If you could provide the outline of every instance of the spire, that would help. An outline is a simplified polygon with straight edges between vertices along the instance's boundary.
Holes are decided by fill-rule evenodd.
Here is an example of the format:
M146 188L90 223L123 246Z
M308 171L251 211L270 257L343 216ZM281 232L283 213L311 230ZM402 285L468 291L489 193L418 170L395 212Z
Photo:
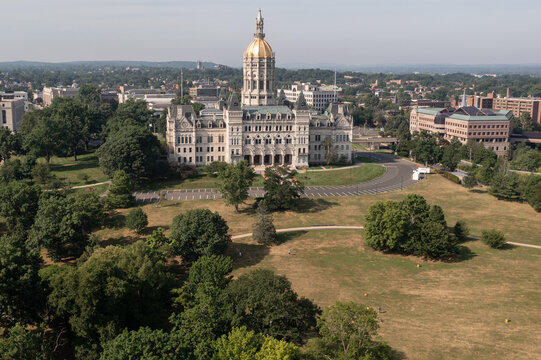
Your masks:
M256 32L254 35L255 38L263 39L265 36L263 29L264 22L261 13L261 9L259 9L257 18L256 19Z
M301 91L297 99L297 101L295 105L295 110L309 110L302 90Z
M462 96L462 98L461 107L465 107L466 105L466 93L465 88Z

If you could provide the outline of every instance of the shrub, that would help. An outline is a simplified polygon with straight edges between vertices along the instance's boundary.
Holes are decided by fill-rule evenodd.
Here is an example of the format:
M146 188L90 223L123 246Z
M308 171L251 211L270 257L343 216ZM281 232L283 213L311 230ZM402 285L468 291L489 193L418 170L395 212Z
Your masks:
M133 209L129 212L127 217L126 220L126 224L129 229L134 230L139 233L148 225L148 220L147 216L144 212L140 207Z
M469 229L466 223L462 220L458 220L455 225L453 229L454 234L457 240L457 241L462 242L466 241L468 238L469 233Z
M469 189L473 188L473 187L477 186L477 182L476 178L472 175L468 175L464 177L463 182L463 186Z
M85 173L81 173L77 174L77 176L78 179L86 184L88 184L89 180L89 175Z
M484 230L481 237L482 241L489 246L496 249L500 249L504 247L506 243L503 233L497 230L491 229L493 230Z

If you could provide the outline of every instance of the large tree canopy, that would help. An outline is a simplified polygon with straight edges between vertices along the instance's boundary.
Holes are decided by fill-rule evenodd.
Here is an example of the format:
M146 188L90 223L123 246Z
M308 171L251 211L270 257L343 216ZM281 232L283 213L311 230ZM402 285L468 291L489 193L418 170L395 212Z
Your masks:
M229 229L225 221L217 212L213 213L207 209L195 209L186 211L186 212L175 217L171 226L171 233L169 237L172 246L176 253L182 256L184 260L193 261L203 255L216 255L224 253L228 244L231 240L227 233Z
M148 128L135 125L129 125L110 134L107 138L106 142L98 149L97 154L99 158L100 167L107 176L112 177L117 170L123 170L134 182L140 182L142 178L147 178L152 176L156 167L156 163L160 154L160 145L158 139L152 134Z
M316 316L319 312L319 308L308 299L301 297L291 288L291 284L286 277L275 275L272 271L264 269L258 269L246 274L242 275L235 281L231 282L226 291L226 303L228 307L228 312L233 326L245 326L249 329L259 333L266 334L276 338L301 343L307 334L314 329L316 324Z
M88 193L77 194L69 197L62 193L56 192L43 194L39 202L39 208L29 235L28 244L36 250L44 246L53 260L59 260L64 257L71 256L77 257L81 255L88 244L89 235L90 231L101 225L103 218L103 207L97 195Z
M62 271L52 276L50 280L51 293L49 297L49 302L56 315L68 319L71 329L76 336L79 358L95 359L99 352L99 343L112 339L124 329L134 330L142 326L156 326L160 324L160 314L162 309L167 307L169 295L169 278L165 273L165 260L162 255L146 246L144 242L140 241L123 248L114 246L98 249L85 261L80 263L75 267L62 267Z
M294 205L296 200L304 193L304 185L296 179L296 171L288 168L287 166L280 166L276 165L265 169L265 175L264 188L265 192L264 200L266 203L267 207L270 211L291 209Z

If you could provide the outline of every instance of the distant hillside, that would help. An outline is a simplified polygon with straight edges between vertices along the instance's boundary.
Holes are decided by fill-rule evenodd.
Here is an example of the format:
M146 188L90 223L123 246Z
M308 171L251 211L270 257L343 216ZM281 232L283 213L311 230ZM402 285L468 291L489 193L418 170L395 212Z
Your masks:
M162 62L140 61L84 61L62 62L57 63L49 62L19 61L13 61L11 62L0 62L0 69L8 70L10 69L32 67L38 68L59 69L63 69L77 67L101 67L105 66L126 67L157 67L180 68L196 68L196 61L166 61ZM203 66L206 68L212 68L218 64L210 62L202 62Z

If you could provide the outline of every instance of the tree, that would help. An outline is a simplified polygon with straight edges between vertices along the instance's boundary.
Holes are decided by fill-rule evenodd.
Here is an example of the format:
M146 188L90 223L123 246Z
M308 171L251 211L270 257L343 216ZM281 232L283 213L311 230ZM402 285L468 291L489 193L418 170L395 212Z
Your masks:
M475 177L476 176L468 175L464 177L463 182L463 186L469 189L471 189L476 186L477 186L477 181Z
M541 176L531 175L527 182L524 192L524 197L528 202L537 212L541 212Z
M134 182L138 182L143 178L153 175L156 163L159 157L160 151L160 147L159 140L151 133L149 129L138 126L129 125L121 129L110 134L104 144L97 150L100 166L104 173L110 177L113 177L114 173L119 170L123 170Z
M238 206L248 198L248 191L253 182L255 175L253 170L246 161L242 161L235 164L227 164L219 173L219 189L226 203L226 204L235 206L235 212L238 212Z
M239 328L235 327L227 334L217 340L215 346L216 350L213 359L220 360L228 360L232 359L243 360L277 360L284 359L293 360L300 359L301 352L294 344L286 342L282 340L278 340L270 336L264 336L249 330L244 326Z
M220 336L230 330L230 320L225 308L225 300L223 293L231 280L232 263L230 258L219 255L203 256L193 263L190 269L188 280L178 292L179 296L174 302L182 311L171 316L170 320L174 327L173 331L182 347L200 358L211 358L215 350L214 343Z
M458 242L463 242L467 240L469 235L469 229L465 221L461 220L458 220L455 225L453 229L454 234Z
M46 184L50 181L52 176L51 176L49 164L41 162L39 163L38 163L32 168L31 173L33 181L37 183L42 185Z
M50 108L40 110L35 110L28 116L23 118L23 123L21 126L21 131L23 134L23 148L36 157L44 156L48 164L53 155L61 155L66 147L66 132L60 120L53 113L54 109Z
M19 159L6 159L0 168L0 178L3 182L7 182L21 180L23 179L22 165Z
M499 199L512 200L521 200L525 184L517 173L511 172L508 173L498 172L492 179L491 185L489 189L489 193Z
M462 145L458 139L454 138L453 139L450 144L444 148L441 161L442 165L450 171L454 171L461 159L460 148L461 150Z
M261 334L257 334L253 331L249 330L244 326L240 327L234 327L228 334L222 335L222 337L217 340L215 345L216 351L214 357L217 360L229 360L233 359L242 360L251 360L256 358L256 354L258 353L263 341L263 338Z
M128 99L125 103L120 104L112 116L108 119L105 132L109 134L113 132L116 132L127 126L134 126L144 128L148 128L148 126L151 122L152 118L152 111L147 108L147 104L145 100L140 100Z
M152 249L157 250L161 249L165 246L169 246L169 242L165 234L164 229L160 227L157 228L157 229L152 232L152 234L145 239L146 244Z
M447 222L446 224L445 216L443 210L440 206L436 205L433 205L430 209L429 213L428 214L428 218L429 220L440 224L445 227L447 227Z
M260 201L258 208L258 216L256 220L253 225L253 232L252 236L254 240L261 244L269 246L278 243L278 239L275 228L273 224L273 220L272 215L268 213L267 207L264 201Z
M20 232L26 234L34 222L34 219L38 211L38 207L41 191L38 186L31 186L23 182L11 182L0 186L0 215L4 217L9 231L13 233Z
M506 241L504 236L503 233L497 230L491 229L493 230L483 230L482 233L481 240L486 244L492 248L498 249L502 249L506 244Z
M316 324L315 316L319 313L319 308L309 300L299 296L293 290L287 277L275 275L272 271L264 269L258 269L246 274L242 275L235 281L230 283L226 291L226 304L228 313L232 326L245 326L250 330L288 341L299 343L305 338L306 334L314 329Z
M0 326L13 325L16 321L25 324L39 321L38 313L43 304L44 294L40 278L38 274L41 264L41 258L37 252L30 251L26 248L24 236L16 235L4 235L0 240Z
M51 276L49 303L56 317L69 320L71 330L75 336L74 342L78 358L95 359L99 356L100 345L114 338L124 330L135 330L142 326L159 326L163 308L167 307L170 288L170 278L165 271L165 260L162 255L146 246L142 240L125 247L111 246L97 249L84 261L73 267L63 266L61 271Z
M218 255L224 253L231 239L227 233L229 229L225 221L217 212L213 213L207 209L196 209L187 211L175 217L172 224L170 238L172 246L176 253L182 256L185 261L193 261L203 255Z
M57 106L55 113L55 117L62 128L65 136L63 140L65 141L66 145L70 152L74 156L74 160L77 161L77 153L78 149L84 141L89 135L89 119L87 110L87 106L81 103L73 101L67 101Z
M68 256L80 256L89 242L89 232L101 225L103 218L103 209L98 196L94 194L86 193L77 194L69 197L62 193L56 192L51 192L43 194L39 201L39 206L33 226L30 230L28 242L31 248L36 249L43 247L47 249L49 256L56 261Z
M108 207L113 209L120 208L127 208L134 205L136 200L133 194L135 187L132 181L126 172L122 170L117 170L114 174L112 182L108 192L106 200Z
M390 252L400 250L403 245L407 240L408 234L408 229L410 221L408 214L398 203L390 202L377 202L369 207L365 220L365 232L366 244L379 251Z
M365 231L366 244L377 250L388 252L398 252L420 256L425 256L436 259L448 259L454 257L458 252L458 247L455 237L449 232L443 211L438 205L430 207L422 195L410 194L400 202L389 201L385 202L377 202L370 207L366 216Z
M295 175L298 173L294 170L290 170L287 166L281 166L275 165L265 169L265 175L264 188L265 192L264 199L268 208L270 211L279 210L286 210L293 207L296 199L300 198L304 191L304 185L296 179Z
M175 352L175 344L173 344L170 334L161 330L154 330L148 327L142 327L137 330L129 331L125 330L113 339L108 341L103 344L103 351L100 358L102 360L120 360L131 359L174 360L182 358Z
M90 107L99 107L101 100L101 93L100 89L96 86L89 84L85 84L80 87L77 97L78 101Z
M128 214L126 220L126 225L129 229L134 230L138 233L141 233L145 229L148 224L148 220L147 216L141 208L138 207L131 210Z
M309 345L309 351L315 358L344 359L392 359L390 348L386 344L377 342L375 339L379 327L376 312L372 309L363 305L350 302L346 303L338 302L335 305L325 309L318 321L318 325L319 333L321 337L312 341Z
M257 360L280 360L284 359L291 360L299 360L301 357L301 351L295 344L281 340L276 339L266 334L263 339L263 343L259 351L254 358Z
M443 152L438 142L438 135L432 134L425 131L423 131L416 136L412 142L412 154L416 161L422 162L426 164L434 164L440 161Z
M0 127L0 162L4 161L10 158L13 153L20 151L21 145L21 140L20 136L12 132L9 128L5 127Z
M16 325L8 329L6 336L0 338L0 360L26 359L45 360L54 358L43 342L42 337L38 334L34 334L27 330L20 324L16 324Z
M338 161L338 156L333 141L332 136L327 136L324 141L323 143L325 151L325 158L327 165L334 164Z
M426 256L433 259L443 259L441 260L452 259L458 252L458 246L455 237L451 235L447 227L440 222L431 219L422 224L421 233L421 237L418 241L422 242L417 248L417 253L413 254L420 256Z

